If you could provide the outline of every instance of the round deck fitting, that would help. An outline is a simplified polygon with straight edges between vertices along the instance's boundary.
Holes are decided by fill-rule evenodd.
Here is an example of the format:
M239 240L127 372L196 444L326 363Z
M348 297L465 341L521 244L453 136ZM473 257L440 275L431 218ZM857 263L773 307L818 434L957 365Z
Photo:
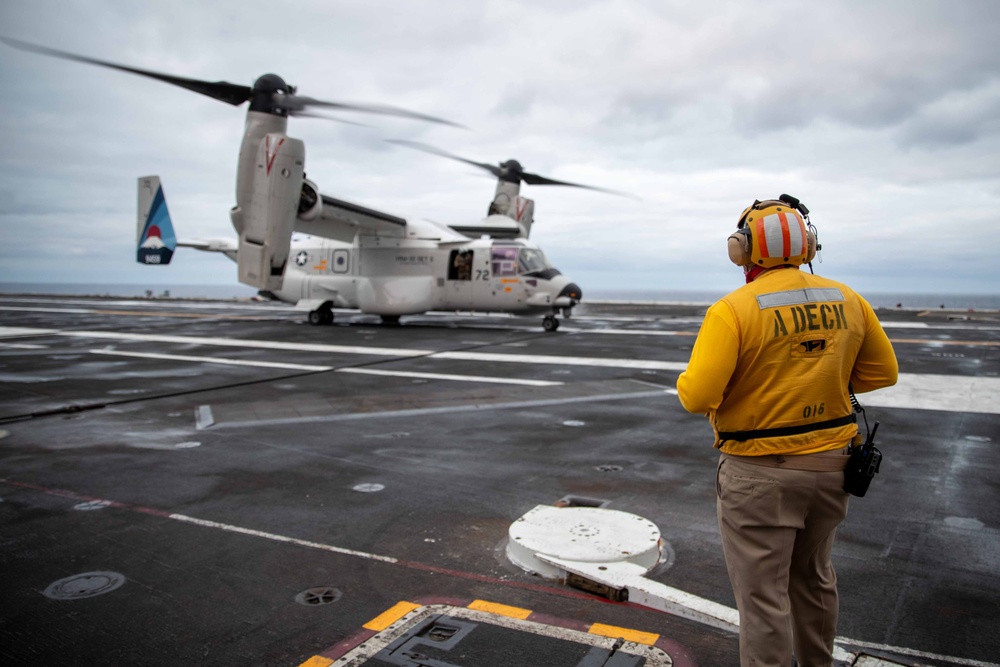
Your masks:
M509 560L523 569L550 579L564 579L565 571L540 559L539 555L570 561L593 563L616 563L625 561L640 565L648 571L658 564L660 557L660 532L657 526L645 518L633 514L605 508L538 506L528 512L509 527L506 552Z
M50 584L43 593L47 598L58 600L72 600L97 596L113 591L125 583L126 579L124 575L118 573L101 571L83 573L64 578Z

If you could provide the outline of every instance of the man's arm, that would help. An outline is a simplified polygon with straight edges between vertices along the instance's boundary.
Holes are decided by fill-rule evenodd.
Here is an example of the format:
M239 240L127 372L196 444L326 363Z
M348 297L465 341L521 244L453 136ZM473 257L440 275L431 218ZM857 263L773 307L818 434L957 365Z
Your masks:
M892 346L888 338L870 305L862 299L862 306L865 312L866 324L865 336L851 375L851 387L855 392L860 393L894 385L898 377L898 363Z
M738 360L739 344L734 319L728 305L720 301L708 310L692 350L691 357L687 368L679 377L677 383L678 396L684 408L690 412L704 414L719 407Z

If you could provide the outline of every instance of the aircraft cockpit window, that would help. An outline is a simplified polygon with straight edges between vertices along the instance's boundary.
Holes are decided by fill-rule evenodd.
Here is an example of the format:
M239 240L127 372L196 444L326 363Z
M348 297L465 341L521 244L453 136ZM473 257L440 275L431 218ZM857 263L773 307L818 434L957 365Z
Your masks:
M518 271L518 247L498 247L496 246L492 248L492 271L494 276L500 277L517 275Z
M546 257L540 250L529 248L521 248L518 259L520 266L520 272L525 273L538 272L551 268Z
M452 250L448 267L448 279L453 280L468 281L472 279L473 250Z

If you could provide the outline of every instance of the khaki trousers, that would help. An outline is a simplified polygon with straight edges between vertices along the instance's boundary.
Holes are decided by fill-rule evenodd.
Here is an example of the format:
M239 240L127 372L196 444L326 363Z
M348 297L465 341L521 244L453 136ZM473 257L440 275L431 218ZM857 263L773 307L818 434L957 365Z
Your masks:
M838 617L838 596L831 554L837 525L846 517L849 495L843 491L843 472L792 469L800 462L806 467L827 467L833 456L847 460L844 450L826 453L780 459L777 466L748 463L746 458L722 454L717 472L717 509L726 563L740 616L740 651L742 667L791 667L793 651L800 667L830 667Z

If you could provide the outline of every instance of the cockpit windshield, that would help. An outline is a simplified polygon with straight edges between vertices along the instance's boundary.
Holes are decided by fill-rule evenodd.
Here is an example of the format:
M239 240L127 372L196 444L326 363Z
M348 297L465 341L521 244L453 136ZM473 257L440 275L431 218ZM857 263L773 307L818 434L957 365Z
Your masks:
M502 243L495 243L491 250L492 272L495 277L513 277L518 275L527 276L549 280L555 276L561 275L559 271L552 266L542 251L536 248L524 247L518 244Z
M552 268L547 259L541 250L530 248L521 248L518 257L518 269L521 274L544 271L548 269Z

